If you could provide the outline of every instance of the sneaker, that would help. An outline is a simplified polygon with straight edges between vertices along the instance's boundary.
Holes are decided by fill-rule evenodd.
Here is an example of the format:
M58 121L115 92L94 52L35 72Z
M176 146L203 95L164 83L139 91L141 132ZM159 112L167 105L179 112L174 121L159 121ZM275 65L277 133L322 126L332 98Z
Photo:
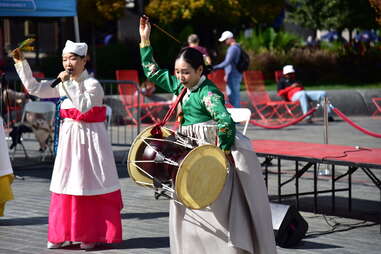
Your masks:
M95 248L96 244L97 243L92 242L92 243L81 242L80 244L80 248L85 250L89 250Z
M47 244L47 248L50 249L57 249L62 247L63 243L53 243L48 241Z
M60 243L53 243L48 241L47 244L47 248L50 249L56 249L66 247L72 244L72 242L68 241L67 241Z

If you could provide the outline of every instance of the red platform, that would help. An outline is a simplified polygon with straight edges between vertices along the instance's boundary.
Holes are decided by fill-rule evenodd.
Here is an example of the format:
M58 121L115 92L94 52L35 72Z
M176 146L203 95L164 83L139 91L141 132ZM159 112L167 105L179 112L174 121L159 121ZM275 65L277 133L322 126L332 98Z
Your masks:
M267 185L268 173L268 167L273 159L277 159L278 177L278 202L281 202L282 197L296 197L296 205L299 209L299 196L304 195L314 195L314 210L317 211L317 198L319 193L331 193L332 197L332 211L335 212L335 193L339 191L348 191L348 210L351 211L352 207L352 175L356 170L361 169L369 178L380 191L380 200L381 198L381 180L371 171L381 169L381 148L359 147L328 144L323 144L277 140L253 140L252 142L254 149L259 157L264 157L265 161L261 164L265 167L265 179ZM326 190L318 190L318 177L317 164L331 164L331 188ZM304 173L308 171L313 166L313 191L307 192L299 192L299 180ZM281 160L295 161L295 174L282 183L281 175ZM291 194L282 194L282 187L291 182L295 182L295 193ZM348 187L339 189L334 184L346 175L348 179ZM335 176L335 165L348 166L347 173ZM304 166L300 167L304 162Z
M280 156L284 156L292 158L306 158L329 162L334 162L339 165L347 165L351 164L355 165L381 169L381 148L375 148L361 147L357 149L353 146L348 146L329 144L323 144L277 140L254 140L252 143L255 151L259 154Z

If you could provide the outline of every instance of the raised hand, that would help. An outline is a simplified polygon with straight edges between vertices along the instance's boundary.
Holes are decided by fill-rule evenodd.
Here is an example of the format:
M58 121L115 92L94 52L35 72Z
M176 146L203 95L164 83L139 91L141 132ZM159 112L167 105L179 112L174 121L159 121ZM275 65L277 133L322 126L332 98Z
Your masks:
M150 36L151 29L151 25L150 25L148 16L143 15L140 19L139 34L140 32L141 41L144 41L149 40Z
M13 52L12 50L10 54L14 61L16 63L21 61L24 60L24 55L20 48L17 48L13 50Z

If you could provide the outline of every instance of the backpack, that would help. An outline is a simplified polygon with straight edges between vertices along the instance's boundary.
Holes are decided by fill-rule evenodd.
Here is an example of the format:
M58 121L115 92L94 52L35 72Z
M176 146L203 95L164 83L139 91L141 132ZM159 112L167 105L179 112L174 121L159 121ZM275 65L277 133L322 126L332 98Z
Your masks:
M247 70L248 70L250 62L250 58L248 54L240 47L239 46L241 53L240 51L240 56L238 61L236 65L237 70L242 73L243 72Z

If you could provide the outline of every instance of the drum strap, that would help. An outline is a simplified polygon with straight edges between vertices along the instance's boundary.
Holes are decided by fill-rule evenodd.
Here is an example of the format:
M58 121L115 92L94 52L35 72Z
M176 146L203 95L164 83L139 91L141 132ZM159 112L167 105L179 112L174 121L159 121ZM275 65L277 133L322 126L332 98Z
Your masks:
M161 136L162 136L162 134L161 127L165 125L166 123L170 118L180 102L184 96L188 88L184 87L178 96L175 102L168 111L162 120L155 124L156 125L152 128L151 133L154 137Z

